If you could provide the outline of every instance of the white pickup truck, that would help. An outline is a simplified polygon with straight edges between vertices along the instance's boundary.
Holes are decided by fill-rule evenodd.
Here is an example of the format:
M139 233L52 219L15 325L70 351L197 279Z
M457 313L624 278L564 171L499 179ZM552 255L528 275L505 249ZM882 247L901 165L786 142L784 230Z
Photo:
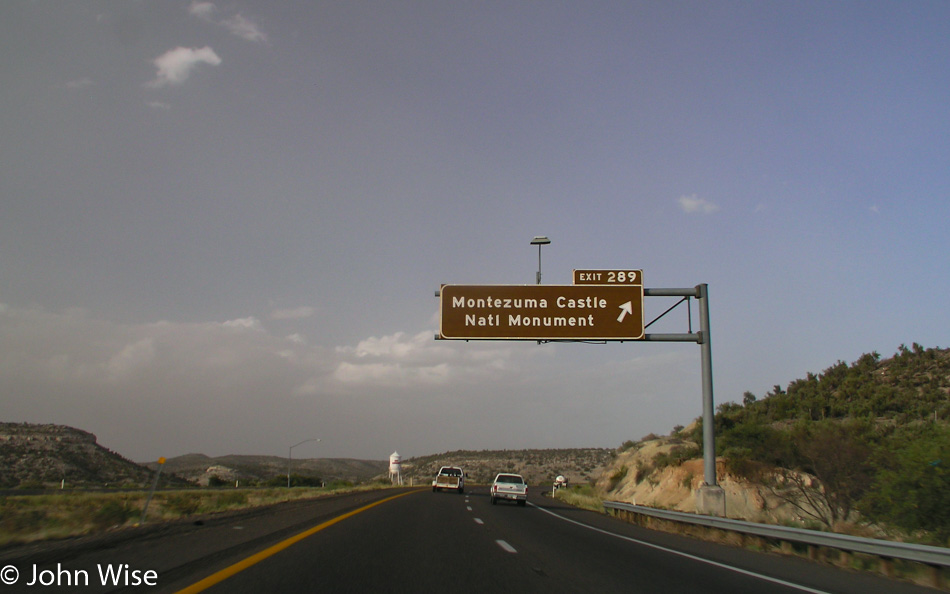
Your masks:
M432 483L432 490L435 492L444 489L454 490L460 493L464 493L464 483L465 475L461 468L457 467L443 466Z
M521 475L515 474L501 473L495 476L490 492L491 502L494 505L500 499L516 501L518 505L525 506L527 495L527 485Z

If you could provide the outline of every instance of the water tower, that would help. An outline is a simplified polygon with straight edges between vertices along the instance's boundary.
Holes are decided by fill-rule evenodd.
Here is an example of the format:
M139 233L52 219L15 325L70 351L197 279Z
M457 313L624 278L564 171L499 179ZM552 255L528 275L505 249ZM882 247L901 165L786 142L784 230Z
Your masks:
M401 457L397 452L393 452L390 456L389 473L389 477L393 484L403 485L401 474Z

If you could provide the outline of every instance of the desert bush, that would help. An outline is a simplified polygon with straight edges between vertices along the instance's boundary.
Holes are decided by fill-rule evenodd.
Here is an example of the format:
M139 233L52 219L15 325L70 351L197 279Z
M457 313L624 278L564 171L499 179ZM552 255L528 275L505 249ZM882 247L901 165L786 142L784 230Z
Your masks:
M92 516L92 525L99 530L123 525L135 515L135 511L129 508L125 501L120 502L113 500L105 502L95 510Z
M168 495L164 498L163 505L164 508L175 514L185 516L191 515L197 512L200 507L201 503L199 494L190 494L177 493Z
M635 480L636 484L640 483L655 470L654 466L646 463L641 460L637 460L637 467L635 476Z
M653 464L656 470L661 470L669 466L679 466L685 461L697 457L701 455L701 450L694 446L676 446L667 453L661 453L656 455L653 460Z
M248 501L248 496L247 491L237 490L218 493L215 499L216 509L218 509L245 505Z
M683 479L681 483L682 487L688 490L691 489L694 478L694 474L690 471Z
M43 526L48 516L47 510L43 509L17 509L12 506L9 507L5 505L0 510L2 517L0 517L0 531L11 534L18 534L37 530Z
M627 474L628 470L627 466L623 465L610 476L610 482L607 490L613 490Z

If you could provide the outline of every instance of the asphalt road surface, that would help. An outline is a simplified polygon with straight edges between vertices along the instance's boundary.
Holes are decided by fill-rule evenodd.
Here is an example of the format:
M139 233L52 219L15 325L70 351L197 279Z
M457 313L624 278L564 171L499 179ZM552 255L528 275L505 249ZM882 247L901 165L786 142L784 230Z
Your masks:
M196 525L192 522L152 528L96 542L68 543L53 548L0 555L0 566L14 566L20 575L16 585L0 585L0 592L70 591L79 592L207 592L211 593L312 592L467 592L523 594L537 592L727 592L731 594L774 592L889 594L935 591L871 575L845 571L795 558L764 554L643 529L597 513L572 508L532 491L527 508L503 502L492 507L486 488L475 488L464 494L405 489L354 494L213 518ZM103 586L101 571L113 571Z

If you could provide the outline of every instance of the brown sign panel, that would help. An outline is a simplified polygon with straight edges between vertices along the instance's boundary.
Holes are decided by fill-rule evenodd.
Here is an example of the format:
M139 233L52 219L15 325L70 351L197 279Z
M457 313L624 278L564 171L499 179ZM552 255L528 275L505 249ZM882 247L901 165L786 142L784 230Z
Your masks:
M573 272L573 285L643 285L642 274L642 270L581 270L575 269Z
M444 285L440 292L440 337L445 339L524 340L638 340L644 337L643 286L601 285L580 286L570 285Z

